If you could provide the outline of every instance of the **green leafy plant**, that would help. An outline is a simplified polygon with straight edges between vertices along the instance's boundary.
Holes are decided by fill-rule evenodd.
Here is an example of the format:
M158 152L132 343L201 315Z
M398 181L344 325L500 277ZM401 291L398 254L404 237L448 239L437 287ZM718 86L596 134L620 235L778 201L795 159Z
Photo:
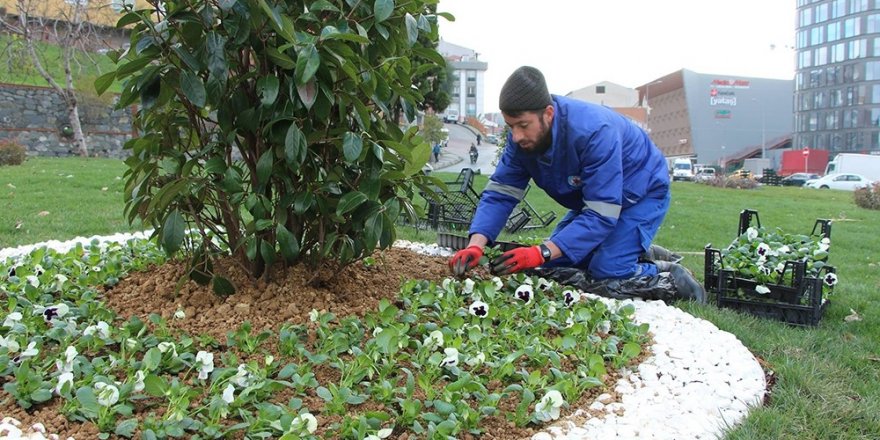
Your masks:
M197 281L213 284L216 293L229 294L235 287L225 278L214 274L212 260L220 248L225 248L250 269L251 276L270 276L273 262L306 263L314 267L328 260L344 265L391 245L395 237L394 223L401 213L415 217L416 211L410 200L418 186L426 190L432 180L420 172L431 150L414 128L403 131L397 124L402 115L413 121L420 96L411 79L444 59L436 51L415 43L422 35L436 41L438 15L434 1L329 2L325 1L285 2L277 0L165 1L163 10L131 10L119 20L118 27L132 25L130 52L110 54L119 67L95 81L99 93L116 81L123 81L120 108L139 101L142 109L133 122L142 135L129 141L125 191L127 216L155 227L155 235L170 255L184 248L190 259L190 276ZM188 229L198 231L191 241L186 239Z
M854 193L854 201L857 206L867 209L880 210L880 182L874 182L873 184L865 186L866 187L857 188Z

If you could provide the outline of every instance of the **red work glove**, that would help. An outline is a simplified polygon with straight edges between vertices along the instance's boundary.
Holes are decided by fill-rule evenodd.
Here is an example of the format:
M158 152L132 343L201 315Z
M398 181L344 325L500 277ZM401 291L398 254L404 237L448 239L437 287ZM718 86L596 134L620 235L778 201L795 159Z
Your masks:
M544 259L541 253L539 246L534 246L530 247L522 247L513 249L504 253L490 263L490 271L496 275L504 275L520 271L537 267L544 263Z
M467 270L476 266L483 255L483 250L481 246L474 245L458 251L454 255L449 261L449 265L450 269L454 275L460 277L464 275Z

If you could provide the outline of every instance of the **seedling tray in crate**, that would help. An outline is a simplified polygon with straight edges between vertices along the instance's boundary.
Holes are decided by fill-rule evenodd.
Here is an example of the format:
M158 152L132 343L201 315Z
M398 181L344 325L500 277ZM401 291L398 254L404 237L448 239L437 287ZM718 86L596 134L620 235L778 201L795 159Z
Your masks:
M717 305L762 317L800 326L817 326L829 303L823 296L823 278L807 276L807 264L803 261L787 261L783 271L778 277L777 283L764 283L760 284L769 289L769 293L758 293L756 289L759 285L755 280L739 276L732 270L723 269L722 252L707 245L705 252L704 283L707 291L715 293ZM739 235L745 234L754 218L760 229L760 222L757 211L745 210L740 213L739 228ZM830 238L831 221L818 218L810 235L817 235L817 229L822 237ZM831 266L826 265L821 269L826 273L832 273L836 270ZM790 282L786 283L782 277L787 273L791 273Z

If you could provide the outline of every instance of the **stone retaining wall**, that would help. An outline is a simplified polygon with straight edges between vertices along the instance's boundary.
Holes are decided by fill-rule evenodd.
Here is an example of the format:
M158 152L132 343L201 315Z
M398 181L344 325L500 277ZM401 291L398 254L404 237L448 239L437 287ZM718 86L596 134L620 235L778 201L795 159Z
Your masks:
M68 122L67 110L62 100L51 88L0 83L0 139L12 139L26 147L29 156L68 156L79 155L73 148L72 139L62 135L62 129ZM112 102L104 102L103 98L99 98L83 93L80 99L80 117L90 156L122 158L129 156L123 149L123 144L134 135L131 123L132 109L114 110Z

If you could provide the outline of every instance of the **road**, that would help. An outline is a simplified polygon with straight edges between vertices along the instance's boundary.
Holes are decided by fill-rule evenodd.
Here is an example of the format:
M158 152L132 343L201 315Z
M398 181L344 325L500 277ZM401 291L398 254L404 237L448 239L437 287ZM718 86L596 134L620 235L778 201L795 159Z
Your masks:
M495 168L492 164L498 147L483 141L478 147L479 157L476 164L470 164L469 151L471 143L476 144L476 136L474 131L462 125L456 124L444 124L449 131L448 153L461 157L463 160L451 165L441 168L437 168L436 171L453 172L457 173L465 168L479 169L481 174L491 174Z

